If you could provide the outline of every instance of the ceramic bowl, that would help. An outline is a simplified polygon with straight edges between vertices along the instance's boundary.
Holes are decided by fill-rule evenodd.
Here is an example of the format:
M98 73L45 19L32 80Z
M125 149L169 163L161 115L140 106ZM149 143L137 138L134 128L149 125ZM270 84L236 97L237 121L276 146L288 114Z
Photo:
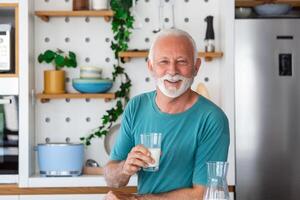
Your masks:
M254 7L256 13L260 16L277 16L286 14L290 11L292 7L288 4L283 4L285 3L279 4L269 3L271 4L266 4L258 5Z
M236 8L235 11L235 17L238 18L247 18L251 16L252 12L252 8L244 7L238 7L240 8Z
M98 67L88 66L83 66L85 67L80 67L80 78L101 78L102 74L102 69Z
M76 89L78 92L83 93L104 93L108 91L112 87L113 83L113 81L108 79L85 79L77 78L72 80L72 84L75 90Z

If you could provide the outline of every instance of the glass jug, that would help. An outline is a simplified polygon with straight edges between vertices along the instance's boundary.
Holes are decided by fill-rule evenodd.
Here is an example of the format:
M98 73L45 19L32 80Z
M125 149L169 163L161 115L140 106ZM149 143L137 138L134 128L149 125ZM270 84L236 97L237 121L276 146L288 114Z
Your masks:
M228 162L212 161L211 162L207 162L208 172L208 183L204 196L204 200L229 200L229 194L227 182L226 178L228 169Z

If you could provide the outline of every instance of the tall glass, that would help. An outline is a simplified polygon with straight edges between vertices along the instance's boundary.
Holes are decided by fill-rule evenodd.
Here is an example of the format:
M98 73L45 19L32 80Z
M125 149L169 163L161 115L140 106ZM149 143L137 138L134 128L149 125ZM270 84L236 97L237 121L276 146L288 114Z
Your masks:
M229 200L229 194L227 182L226 176L227 177L228 166L228 162L212 161L211 162L207 162L208 172L208 183L204 197L204 200Z
M153 172L158 171L159 167L160 156L161 152L161 133L145 133L141 134L141 144L147 148L150 152L151 153L151 157L155 160L155 163L153 164L148 164L150 165L146 168L143 168L144 171L148 171Z

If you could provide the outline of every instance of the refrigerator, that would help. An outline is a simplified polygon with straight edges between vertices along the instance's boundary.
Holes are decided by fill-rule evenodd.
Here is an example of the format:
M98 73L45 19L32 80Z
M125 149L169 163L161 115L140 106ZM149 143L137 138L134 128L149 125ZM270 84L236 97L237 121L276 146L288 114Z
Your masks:
M236 173L236 200L300 200L300 19L243 19L235 21L235 117Z

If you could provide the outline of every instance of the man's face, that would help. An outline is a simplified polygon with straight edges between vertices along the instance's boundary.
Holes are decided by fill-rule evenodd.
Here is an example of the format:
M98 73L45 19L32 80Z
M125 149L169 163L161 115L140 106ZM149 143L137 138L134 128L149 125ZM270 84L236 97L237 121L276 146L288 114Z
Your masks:
M174 98L179 96L192 86L191 85L200 65L200 59L194 65L194 50L192 45L188 39L184 37L180 36L167 36L158 40L154 47L154 53L152 62L148 61L148 66L154 77L155 77L158 88L167 96Z

